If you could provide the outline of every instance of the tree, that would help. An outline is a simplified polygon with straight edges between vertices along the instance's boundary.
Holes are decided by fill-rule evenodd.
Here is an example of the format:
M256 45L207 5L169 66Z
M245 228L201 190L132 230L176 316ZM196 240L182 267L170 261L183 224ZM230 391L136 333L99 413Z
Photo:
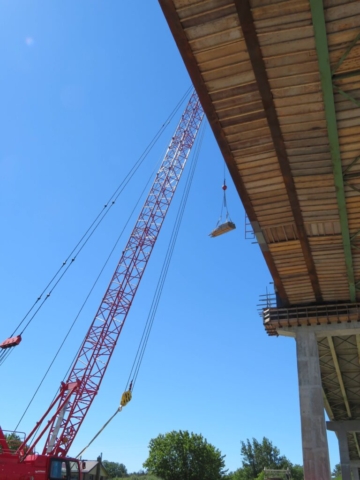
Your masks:
M148 475L145 473L140 473L133 473L126 477L118 477L114 480L163 480L158 477L156 477L152 475Z
M241 468L233 472L226 477L226 480L248 480L249 477L247 475L243 468Z
M265 474L263 470L256 478L256 480L264 480L265 478Z
M126 477L126 480L163 480L158 477L152 475L148 475L144 472L140 472L138 473L133 473L129 475L131 476ZM124 480L122 479L117 479L120 480Z
M109 475L110 478L122 477L126 477L128 475L127 470L124 464L120 463L113 462L105 460L102 463L104 467Z
M210 444L200 435L183 431L173 431L163 435L161 434L149 442L149 456L142 466L148 469L150 474L154 474L160 477L164 480L220 480L225 473L224 466L224 456L222 456L220 451Z
M10 433L12 434L6 434L4 435L7 443L11 451L16 451L20 446L23 442L19 436L15 433Z
M294 465L290 465L290 469L292 477L293 480L303 480L304 478L303 466L296 464Z
M280 450L271 443L265 436L261 442L253 438L251 442L248 438L245 442L241 441L242 468L240 468L229 476L229 480L263 480L264 476L264 468L275 469L289 469L293 480L303 480L303 467L299 465L293 465L284 455L280 455Z
M336 464L332 472L332 478L335 480L340 480L342 479L342 475L341 466L340 464Z
M285 456L281 456L278 448L274 446L270 440L264 437L261 443L254 438L253 438L251 443L248 438L245 442L241 441L241 454L243 458L243 469L246 471L248 479L255 479L264 469L264 467L278 469L286 468L289 466L289 462Z

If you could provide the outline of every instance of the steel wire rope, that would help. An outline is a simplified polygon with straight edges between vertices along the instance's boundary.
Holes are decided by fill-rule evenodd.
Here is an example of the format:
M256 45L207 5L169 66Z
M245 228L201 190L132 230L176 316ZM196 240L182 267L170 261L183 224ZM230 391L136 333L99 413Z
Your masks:
M172 233L166 254L160 274L159 280L156 289L152 302L149 313L139 345L132 368L131 369L125 390L129 387L131 380L132 390L133 390L139 372L151 331L161 296L178 236L193 180L205 132L205 126L200 133L198 141L195 148L194 157L186 183Z
M150 180L154 177L154 173L159 170L159 166L161 163L162 159L165 154L164 152L164 154L161 158L157 167L155 167L150 176L148 181L146 185L141 193L137 203L134 208L134 209L131 214L132 215L135 209L140 201L141 197L145 192L145 190L150 182ZM73 367L75 363L77 357L80 351L81 350L86 339L86 335L83 341L77 351L66 373L63 378L63 382L67 378L70 371ZM126 225L127 225L130 219L131 218L129 218Z
M175 246L189 195L190 190L194 176L205 131L205 126L199 136L199 140L195 148L194 157L186 183L170 240L165 258L162 267L158 283L154 295L147 320L143 332L130 374L126 383L125 392L131 384L131 391L133 391L149 338L164 285ZM90 441L75 458L79 458L84 452L96 439L122 409L121 404Z
M221 207L220 216L216 225L217 226L223 221L223 217L224 211L225 209L226 216L226 218L225 216L226 221L230 219L231 221L227 205L227 201L226 192L227 188L226 181L226 165L224 160L224 170L223 177L224 175L223 185L222 190L223 188L223 197Z
M20 424L32 403L46 378L51 368L63 347L84 308L92 293L103 273L115 250L125 230L128 225L146 190L155 173L159 169L157 164L152 171L135 204L129 216L107 257L96 278L79 310L52 360L48 368L42 378L32 397L15 428L16 431ZM70 365L70 366L63 379L64 381L73 365L81 348L85 340L84 340L77 351ZM54 400L57 394L56 393L53 400Z
M19 421L15 428L16 431L32 403L34 399L51 368L58 355L77 320L90 296L113 253L121 237L141 199L145 191L154 175L155 171L158 171L158 166L153 170L136 203L128 219L105 262L87 296L72 324L68 332L60 346L51 363L31 399ZM77 351L66 373L63 378L64 382L74 364L79 353L85 341L86 336ZM37 435L41 425L39 425L29 441ZM107 425L118 412L118 410L106 423L102 429L106 427ZM56 392L51 403L53 402L57 395ZM101 432L102 430L95 436L97 437ZM94 437L90 444L96 439Z
M83 235L56 273L44 289L33 305L19 324L11 335L12 336L25 320L45 292L53 282L63 268L89 232L91 236L104 218L109 210L109 208L104 215L104 212L110 203L110 209L114 204L113 198L115 197L115 202L147 156L177 112L184 100L188 95L192 87L190 87L180 100L167 119L160 128L133 166L127 174L124 179L110 197L107 202ZM101 220L96 224L97 220L102 216ZM95 225L94 229L91 232L91 228Z
M13 349L9 348L9 349L4 350L4 354L0 356L0 366L2 365L11 353Z
M141 354L135 373L133 384L135 384L140 368L151 331L165 282L172 257L178 236L189 195L190 190L194 176L198 160L202 142L205 131L205 126L200 135L199 142L196 147L193 164L192 164L182 201L181 206L176 219L176 226L173 232L170 245L168 249L166 261L162 270L162 274L154 306L151 315L151 323L146 335L145 341L142 348Z
M104 219L134 175L146 158L165 130L172 120L186 98L192 89L190 86L158 131L123 180L111 196L107 202L78 242L39 296L9 337L14 336L16 332L21 326L41 299L45 292L53 283L74 253L77 252L44 299L25 326L19 335L22 335L37 314L58 284L92 236ZM0 354L0 366L3 364L13 349L9 349L8 352L4 349Z

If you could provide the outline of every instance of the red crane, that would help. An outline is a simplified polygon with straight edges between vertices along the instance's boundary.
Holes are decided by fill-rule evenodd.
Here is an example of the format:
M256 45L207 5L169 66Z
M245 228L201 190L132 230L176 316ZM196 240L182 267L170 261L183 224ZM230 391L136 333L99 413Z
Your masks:
M57 479L78 480L81 474L78 460L66 457L76 435L98 391L133 301L182 173L200 127L204 114L196 93L193 92L174 134L153 184L97 312L91 324L66 382L61 384L59 394L16 452L12 455L0 427L0 480L53 480ZM31 441L33 435L57 404L55 412L40 433ZM35 454L35 448L45 433L47 436L42 454Z

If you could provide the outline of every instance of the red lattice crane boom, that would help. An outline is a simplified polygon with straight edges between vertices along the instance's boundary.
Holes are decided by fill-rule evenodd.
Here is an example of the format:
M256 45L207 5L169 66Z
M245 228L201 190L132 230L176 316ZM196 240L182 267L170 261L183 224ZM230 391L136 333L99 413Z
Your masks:
M58 412L50 421L48 434L42 454L50 456L66 456L77 433L98 391L118 339L123 327L161 228L202 121L204 114L196 93L193 92L174 134L153 184L101 303L82 345L68 378L60 393ZM38 442L38 437L34 443Z
M0 480L47 480L51 478L72 480L81 478L81 465L77 459L67 457L68 452L79 429L98 391L151 254L201 124L204 114L195 91L189 101L173 136L146 200L97 312L86 335L66 382L62 383L58 394L43 416L15 453L11 450L0 427ZM42 454L35 454L35 448L46 433L47 437ZM35 433L56 405L55 412L40 433Z

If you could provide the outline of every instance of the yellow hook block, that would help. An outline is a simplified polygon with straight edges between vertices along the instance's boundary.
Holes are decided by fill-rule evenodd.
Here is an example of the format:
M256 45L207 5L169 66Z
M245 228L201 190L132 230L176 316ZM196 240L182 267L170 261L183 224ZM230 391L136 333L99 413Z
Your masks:
M120 405L123 407L127 405L131 400L132 398L132 394L130 390L123 392L120 403Z

